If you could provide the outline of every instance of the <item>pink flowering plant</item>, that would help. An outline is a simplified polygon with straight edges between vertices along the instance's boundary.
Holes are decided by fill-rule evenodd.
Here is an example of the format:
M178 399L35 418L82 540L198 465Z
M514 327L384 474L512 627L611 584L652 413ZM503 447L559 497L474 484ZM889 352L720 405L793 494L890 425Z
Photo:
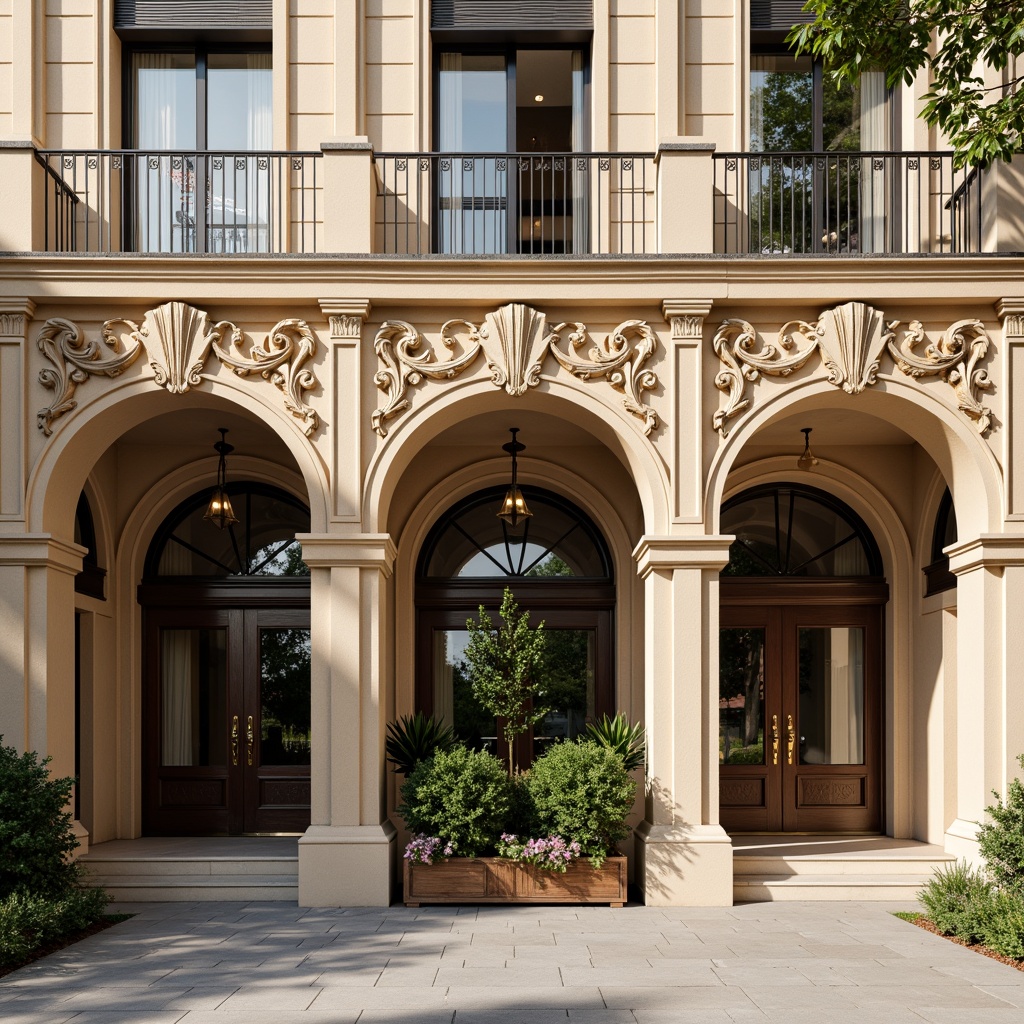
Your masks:
M413 837L406 847L404 858L414 863L432 864L439 860L443 860L453 855L455 848L454 843L441 838L420 833Z
M499 856L509 859L533 864L541 868L564 873L570 864L581 856L581 848L578 842L566 841L562 836L552 835L543 838L521 839L514 834L503 833L498 845Z

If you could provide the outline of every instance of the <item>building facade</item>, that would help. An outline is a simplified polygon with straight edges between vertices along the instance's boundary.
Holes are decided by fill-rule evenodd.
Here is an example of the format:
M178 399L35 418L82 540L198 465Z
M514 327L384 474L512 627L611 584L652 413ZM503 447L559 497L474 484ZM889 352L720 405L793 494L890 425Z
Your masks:
M559 5L481 0L13 1L0 11L0 277L0 653L0 731L7 742L51 755L55 772L79 775L74 817L84 845L148 836L299 833L299 901L306 905L385 904L396 896L403 837L396 784L383 756L387 723L422 709L479 743L497 734L468 697L462 663L466 618L511 588L557 646L558 698L521 749L522 760L606 712L646 725L649 761L625 846L633 879L649 904L730 904L735 837L746 833L890 836L973 857L984 806L1013 778L1024 743L1024 472L1012 394L1024 385L1024 247L1020 169L955 170L942 141L913 116L924 84L890 93L876 73L841 91L782 43L795 5L725 0L567 0ZM509 428L518 429L517 478L533 513L525 531L495 517L510 476ZM222 459L235 524L204 519Z

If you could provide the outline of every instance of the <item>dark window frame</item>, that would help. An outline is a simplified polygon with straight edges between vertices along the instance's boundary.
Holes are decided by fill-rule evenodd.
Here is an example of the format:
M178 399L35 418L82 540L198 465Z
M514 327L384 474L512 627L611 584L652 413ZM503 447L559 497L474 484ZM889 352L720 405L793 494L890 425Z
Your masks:
M921 569L925 577L925 597L956 589L958 577L949 570L949 557L942 551L946 544L946 534L952 518L954 534L953 542L957 540L956 527L956 514L950 490L947 486L940 500L936 512L933 529L930 556L932 561Z

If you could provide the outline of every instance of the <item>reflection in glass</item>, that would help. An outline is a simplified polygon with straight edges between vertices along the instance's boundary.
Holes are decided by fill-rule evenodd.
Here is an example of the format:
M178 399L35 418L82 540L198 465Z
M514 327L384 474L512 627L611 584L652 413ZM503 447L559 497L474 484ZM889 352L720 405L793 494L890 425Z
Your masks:
M261 702L260 765L310 765L310 667L311 655L310 630L305 628L262 628L260 632L260 698Z
M730 548L730 561L722 576L860 577L880 574L877 552L866 528L849 509L844 510L810 491L794 487L774 487L732 500L723 508L721 522L722 531L737 536Z
M227 657L226 629L163 629L160 634L161 726L161 765L166 766L224 766L227 762L227 739L228 735L226 701Z
M723 628L720 632L719 670L720 675L719 726L720 763L725 764L763 764L765 759L764 746L764 630L756 628Z
M543 690L545 706L551 709L533 728L533 756L539 756L551 743L580 735L595 715L595 668L596 634L594 630L552 629L545 627L546 649ZM434 717L452 726L458 738L473 748L485 749L499 756L506 750L503 742L499 744L499 723L480 706L473 695L470 675L464 656L469 639L469 630L434 630L433 655L433 699Z
M859 627L802 627L799 631L799 758L801 764L864 764L864 630Z

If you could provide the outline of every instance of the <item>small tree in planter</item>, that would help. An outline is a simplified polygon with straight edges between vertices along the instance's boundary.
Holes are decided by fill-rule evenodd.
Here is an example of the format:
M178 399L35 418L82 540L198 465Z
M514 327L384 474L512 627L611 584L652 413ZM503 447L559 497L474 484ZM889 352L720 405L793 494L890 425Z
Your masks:
M508 773L512 776L516 769L513 752L515 739L535 723L543 719L549 710L543 703L543 672L546 654L546 638L543 621L535 629L529 625L529 611L520 612L511 590L505 587L499 614L503 624L496 627L484 608L480 606L478 619L466 621L470 636L464 657L470 669L473 694L480 706L503 721L502 734L508 748Z

